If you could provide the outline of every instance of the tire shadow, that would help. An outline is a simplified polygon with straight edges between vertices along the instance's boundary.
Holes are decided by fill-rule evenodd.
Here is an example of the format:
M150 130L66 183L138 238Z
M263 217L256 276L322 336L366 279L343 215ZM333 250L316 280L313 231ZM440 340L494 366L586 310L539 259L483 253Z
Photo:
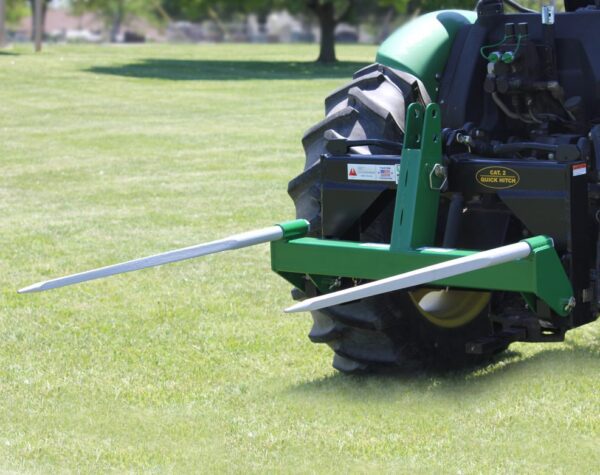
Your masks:
M217 80L221 81L258 80L278 80L344 78L348 78L359 69L369 63L343 61L330 65L324 65L313 62L265 61L190 60L170 59L162 59L156 58L118 66L98 66L84 70L90 73L137 78L169 80L178 81L208 81Z
M564 344L559 348L547 348L527 357L517 351L508 350L494 358L490 363L457 371L448 371L432 369L418 370L412 367L392 369L383 372L355 375L335 373L319 379L301 383L289 388L290 393L307 395L344 394L349 395L353 398L386 399L392 395L408 391L423 392L435 395L460 394L466 391L473 393L491 386L499 386L508 390L513 381L517 383L532 378L554 378L564 376L569 377L584 373L598 374L600 370L600 341L590 347L586 346Z

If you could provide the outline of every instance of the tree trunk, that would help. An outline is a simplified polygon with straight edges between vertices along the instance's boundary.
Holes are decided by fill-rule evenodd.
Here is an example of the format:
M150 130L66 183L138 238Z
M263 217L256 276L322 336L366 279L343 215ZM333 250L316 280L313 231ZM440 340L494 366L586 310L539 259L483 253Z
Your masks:
M335 17L335 11L333 1L328 1L319 6L319 7L316 11L319 21L321 33L320 52L317 62L324 63L333 63L337 61L335 51L335 28L337 23Z
M258 32L258 33L262 35L266 35L267 33L267 29L268 13L270 12L265 11L261 11L257 14Z
M110 32L110 43L116 43L118 39L118 35L119 35L124 17L124 8L123 1L118 1L117 8L113 16L112 21Z
M33 41L35 40L36 20L35 11L35 0L29 0L31 16L31 29L30 40Z
M45 0L32 0L33 9L32 22L33 27L32 30L32 34L34 45L34 50L36 53L41 51L44 33L46 6L47 6Z
M6 18L6 4L5 0L0 0L0 48L4 47L6 42L6 30L5 26Z
M29 0L31 15L31 33L30 37L31 41L35 41L36 25L36 15L35 8L36 0ZM45 28L45 22L47 11L48 4L48 0L42 0L42 4L41 27L41 35L43 39Z

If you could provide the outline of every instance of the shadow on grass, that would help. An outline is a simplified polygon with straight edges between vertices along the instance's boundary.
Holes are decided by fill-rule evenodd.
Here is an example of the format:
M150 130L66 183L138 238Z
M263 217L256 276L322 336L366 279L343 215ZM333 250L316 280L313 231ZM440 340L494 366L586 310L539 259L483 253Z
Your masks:
M368 64L360 62L339 62L332 65L324 65L313 62L257 61L194 60L166 59L147 59L143 61L119 66L99 66L86 69L92 73L138 78L147 78L180 81L209 80L249 80L253 79L268 80L342 78L350 78L354 72Z
M522 381L537 377L551 377L557 373L572 375L579 374L586 368L595 373L600 370L600 348L573 346L572 347L543 350L530 357L523 357L520 353L509 350L496 357L491 363L457 371L427 370L416 370L412 368L401 368L372 374L348 375L337 373L317 380L301 383L289 389L293 393L354 394L360 397L376 396L385 397L408 388L418 391L431 391L443 394L451 392L471 391L488 383L497 383L510 388L510 383L506 378Z
M18 56L19 54L14 52L8 51L0 51L0 56Z

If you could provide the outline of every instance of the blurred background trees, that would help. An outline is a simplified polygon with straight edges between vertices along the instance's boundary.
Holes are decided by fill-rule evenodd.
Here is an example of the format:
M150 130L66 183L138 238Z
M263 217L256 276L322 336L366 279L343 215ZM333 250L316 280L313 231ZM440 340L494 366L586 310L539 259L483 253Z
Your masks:
M155 13L155 7L160 3L157 1L153 9L152 3L145 0L71 0L70 5L74 14L81 14L88 12L97 14L105 24L108 32L108 37L111 42L116 42L122 26L127 17L132 15L141 16L153 16Z
M335 43L344 37L343 28L371 28L371 41L379 43L397 26L411 17L431 11L450 8L474 9L474 0L241 0L40 0L42 4L42 25L46 19L48 8L61 8L74 16L92 16L101 26L101 32L95 31L86 38L104 38L110 42L123 41L123 27L134 20L166 29L185 22L187 29L196 31L196 35L188 35L192 41L228 40L243 41L245 35L233 33L231 25L242 23L252 17L257 24L259 36L265 41L287 41L269 36L267 25L269 19L277 12L286 11L288 15L304 25L304 35L296 35L296 41L311 41L317 38L320 44L317 61L324 63L336 62ZM7 25L22 27L36 0L0 0L5 5ZM538 10L544 0L521 0L521 4ZM217 33L209 36L201 31L202 25L209 22ZM34 37L33 17L30 13L32 26L27 34ZM80 34L77 38L84 40L87 36ZM143 31L139 39L145 39ZM129 39L137 37L132 33Z

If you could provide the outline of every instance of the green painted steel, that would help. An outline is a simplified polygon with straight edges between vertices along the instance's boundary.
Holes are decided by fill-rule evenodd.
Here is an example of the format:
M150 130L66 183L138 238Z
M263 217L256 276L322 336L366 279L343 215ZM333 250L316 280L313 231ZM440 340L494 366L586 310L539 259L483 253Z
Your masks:
M303 289L307 278L311 280L325 293L335 289L334 282L340 277L370 280L377 280L475 253L476 251L436 248L425 248L392 252L387 244L325 240L313 238L302 238L289 241L280 240L271 243L272 269L298 288ZM565 307L573 295L571 284L553 247L551 239L544 236L524 240L532 247L532 254L526 258L430 283L435 286L519 292L533 294L545 302L559 315L565 316L569 313Z
M435 174L436 169L442 171L441 116L439 105L432 103L425 108L420 104L411 104L408 109L404 145L398 177L398 183L392 229L391 244L349 242L302 237L308 232L308 221L298 220L280 224L284 232L284 239L271 242L271 255L272 269L298 288L305 290L306 282L310 281L324 294L340 288L340 278L378 280L476 253L475 251L429 247L434 243L440 192L446 173ZM560 316L568 315L573 294L571 284L549 237L537 236L525 240L533 251L526 258L436 281L427 285L498 291L520 292L534 311L541 300Z
M569 278L565 272L560 259L553 246L553 242L551 238L543 236L537 236L538 239L542 237L546 239L546 243L535 243L533 239L525 240L536 247L532 247L533 251L532 255L535 262L534 273L531 277L533 278L535 291L530 290L530 292L536 294L538 298L547 303L554 311L560 315L565 316L571 311L568 306L573 299L574 294L572 288ZM566 292L567 287L570 293L567 299ZM558 307L562 304L562 309ZM531 308L536 311L535 307Z
M442 167L441 126L441 114L439 106L433 103L424 108L421 104L413 103L408 107L405 135L397 189L391 241L391 251L411 249L434 244L440 195L440 188L443 183L443 178L435 175L436 167Z
M304 219L298 219L294 220L288 221L276 224L281 227L283 231L283 239L292 239L302 237L308 233L309 229L309 222Z
M376 61L382 64L413 74L423 82L429 94L434 101L437 97L438 83L435 75L443 73L454 39L459 30L462 26L474 23L476 19L476 12L461 10L444 10L427 14L410 21L392 34L380 47L377 54Z

